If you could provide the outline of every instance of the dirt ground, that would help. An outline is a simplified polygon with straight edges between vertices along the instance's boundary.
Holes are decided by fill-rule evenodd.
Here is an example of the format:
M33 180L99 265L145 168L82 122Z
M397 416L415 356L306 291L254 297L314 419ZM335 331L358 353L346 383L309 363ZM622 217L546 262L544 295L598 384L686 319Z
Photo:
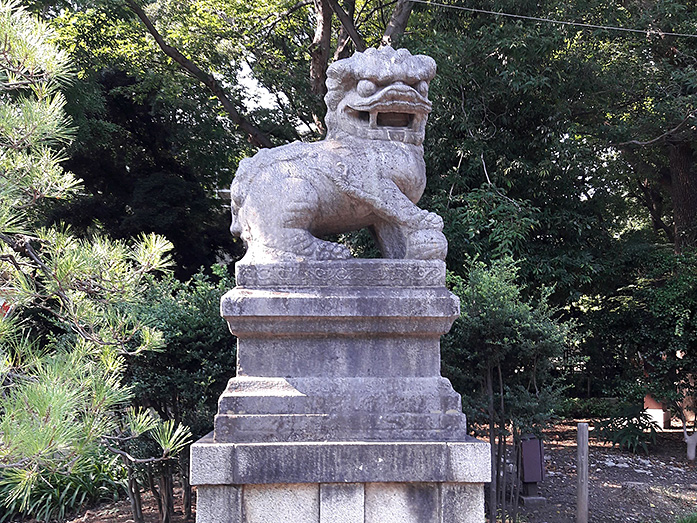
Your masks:
M697 512L697 464L687 462L681 430L659 433L657 444L651 447L648 455L624 452L598 441L590 433L589 468L590 485L589 494L590 523L673 523L679 516ZM532 511L523 510L522 522L531 523L575 523L576 489L576 424L561 424L546 432L545 445L546 477L540 486L540 494L546 498L545 507ZM106 504L87 510L68 523L133 523L128 500ZM147 495L143 498L146 523L158 523L158 516L155 501ZM177 495L176 514L172 523L185 523L180 497Z
M686 459L686 447L681 429L659 433L657 443L649 448L649 454L623 452L595 439L591 430L589 446L589 519L591 523L673 523L680 515L697 513L697 466ZM576 426L572 424L560 425L547 432L545 443L546 477L540 486L540 492L547 500L544 507L526 514L526 523L576 523Z

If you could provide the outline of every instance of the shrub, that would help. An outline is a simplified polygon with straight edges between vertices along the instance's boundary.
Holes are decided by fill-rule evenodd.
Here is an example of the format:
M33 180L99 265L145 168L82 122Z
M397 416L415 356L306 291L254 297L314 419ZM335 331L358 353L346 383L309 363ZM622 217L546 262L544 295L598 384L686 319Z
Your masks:
M659 426L640 405L632 403L625 403L619 405L612 416L598 423L595 427L599 437L635 454L640 447L648 454L648 444L656 443L656 433Z
M584 418L606 418L610 416L612 412L616 407L618 399L614 398L565 398L561 403L557 413L560 417L565 419Z

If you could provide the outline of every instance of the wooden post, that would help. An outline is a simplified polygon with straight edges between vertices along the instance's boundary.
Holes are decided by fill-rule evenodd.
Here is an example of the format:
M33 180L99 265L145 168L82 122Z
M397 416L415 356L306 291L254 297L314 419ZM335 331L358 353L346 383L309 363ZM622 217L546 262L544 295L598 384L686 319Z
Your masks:
M576 523L588 523L588 501L589 487L588 464L588 423L579 423L577 431L577 506Z

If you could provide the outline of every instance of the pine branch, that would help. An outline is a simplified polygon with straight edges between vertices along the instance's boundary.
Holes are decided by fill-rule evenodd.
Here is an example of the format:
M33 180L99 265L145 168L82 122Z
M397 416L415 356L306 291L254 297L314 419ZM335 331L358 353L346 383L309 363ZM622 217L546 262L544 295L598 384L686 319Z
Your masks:
M120 456L126 459L130 462L136 464L146 464L159 463L170 460L172 457L164 454L160 457L142 458L136 458L124 451L112 446L106 439L107 438L102 437L102 442L105 447L111 452Z

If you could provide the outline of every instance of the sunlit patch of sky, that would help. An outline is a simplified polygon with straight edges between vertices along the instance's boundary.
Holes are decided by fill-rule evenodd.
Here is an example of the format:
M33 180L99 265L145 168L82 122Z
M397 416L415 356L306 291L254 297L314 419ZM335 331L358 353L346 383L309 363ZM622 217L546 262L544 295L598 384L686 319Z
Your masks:
M255 79L249 66L246 62L241 62L237 77L238 83L244 87L244 96L243 103L247 111L251 111L259 108L274 109L279 107L277 96L280 96L285 103L285 94L275 95L263 86Z

